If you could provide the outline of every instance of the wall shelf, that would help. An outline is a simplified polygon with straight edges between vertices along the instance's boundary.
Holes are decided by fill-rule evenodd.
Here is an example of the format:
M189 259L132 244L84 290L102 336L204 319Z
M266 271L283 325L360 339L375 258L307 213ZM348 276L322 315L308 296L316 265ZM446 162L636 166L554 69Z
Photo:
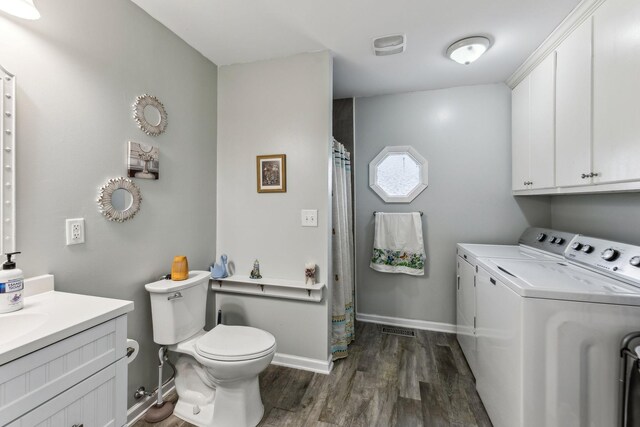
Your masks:
M318 283L311 285L307 285L302 281L268 278L256 279L252 279L248 276L234 275L223 279L212 279L211 291L218 292L248 294L276 298L289 299L318 302L322 300L324 283Z

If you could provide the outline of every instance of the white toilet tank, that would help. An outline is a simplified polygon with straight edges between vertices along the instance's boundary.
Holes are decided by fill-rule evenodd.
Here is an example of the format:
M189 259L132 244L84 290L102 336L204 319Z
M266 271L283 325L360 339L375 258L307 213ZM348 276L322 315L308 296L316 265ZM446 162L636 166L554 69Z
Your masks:
M176 344L188 338L205 327L206 302L210 273L206 271L190 271L188 279L182 281L162 280L145 285L146 290L150 293L154 341L161 345L171 345Z

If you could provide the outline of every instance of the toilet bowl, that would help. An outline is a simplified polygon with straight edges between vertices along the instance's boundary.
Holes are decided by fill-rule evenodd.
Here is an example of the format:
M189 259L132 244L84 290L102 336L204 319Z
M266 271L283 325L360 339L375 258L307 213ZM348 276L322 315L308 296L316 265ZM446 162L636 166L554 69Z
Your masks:
M144 286L151 293L154 341L162 345L167 345L169 350L178 354L175 382L178 399L173 414L184 420L201 427L254 426L260 423L264 410L260 395L258 376L270 363L276 351L275 337L268 332L252 327L219 325L210 331L204 331L204 313L209 272L191 272L187 281L175 282L163 280Z

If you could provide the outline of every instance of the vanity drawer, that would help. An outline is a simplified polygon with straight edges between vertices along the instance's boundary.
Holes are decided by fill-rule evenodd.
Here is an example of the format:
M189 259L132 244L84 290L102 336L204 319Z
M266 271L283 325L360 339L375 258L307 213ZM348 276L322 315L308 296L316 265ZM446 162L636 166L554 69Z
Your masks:
M125 357L126 349L126 315L101 324L55 343L1 366L0 367L0 425L4 425L16 419L108 366Z
M99 427L105 426L114 427L120 427L126 424L126 401L127 361L123 358L73 387L62 394L52 399L11 423L8 427L70 426Z

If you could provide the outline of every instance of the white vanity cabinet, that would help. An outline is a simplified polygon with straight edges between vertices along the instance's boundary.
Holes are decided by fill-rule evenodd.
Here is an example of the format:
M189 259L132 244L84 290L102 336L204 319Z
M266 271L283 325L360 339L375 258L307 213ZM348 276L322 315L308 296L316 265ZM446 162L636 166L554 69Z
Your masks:
M126 314L97 325L0 366L0 425L14 427L53 426L82 426L87 427L108 426L121 427L127 423L127 407Z
M555 184L555 55L550 55L541 63L513 90L512 99L512 130L513 190L526 190L552 188Z
M476 309L475 268L464 256L458 255L457 258L457 339L471 369L475 374L476 368L476 344L475 331Z
M640 168L637 163L640 158L640 38L638 34L640 26L640 3L636 0L608 0L598 8L594 15L594 59L593 64L594 82L593 149L594 161L595 183L607 183L640 180Z
M590 17L583 23L561 43L557 50L556 93L556 185L561 187L566 186L575 186L592 184L592 160L591 156L592 136L591 132L592 102L592 21Z

